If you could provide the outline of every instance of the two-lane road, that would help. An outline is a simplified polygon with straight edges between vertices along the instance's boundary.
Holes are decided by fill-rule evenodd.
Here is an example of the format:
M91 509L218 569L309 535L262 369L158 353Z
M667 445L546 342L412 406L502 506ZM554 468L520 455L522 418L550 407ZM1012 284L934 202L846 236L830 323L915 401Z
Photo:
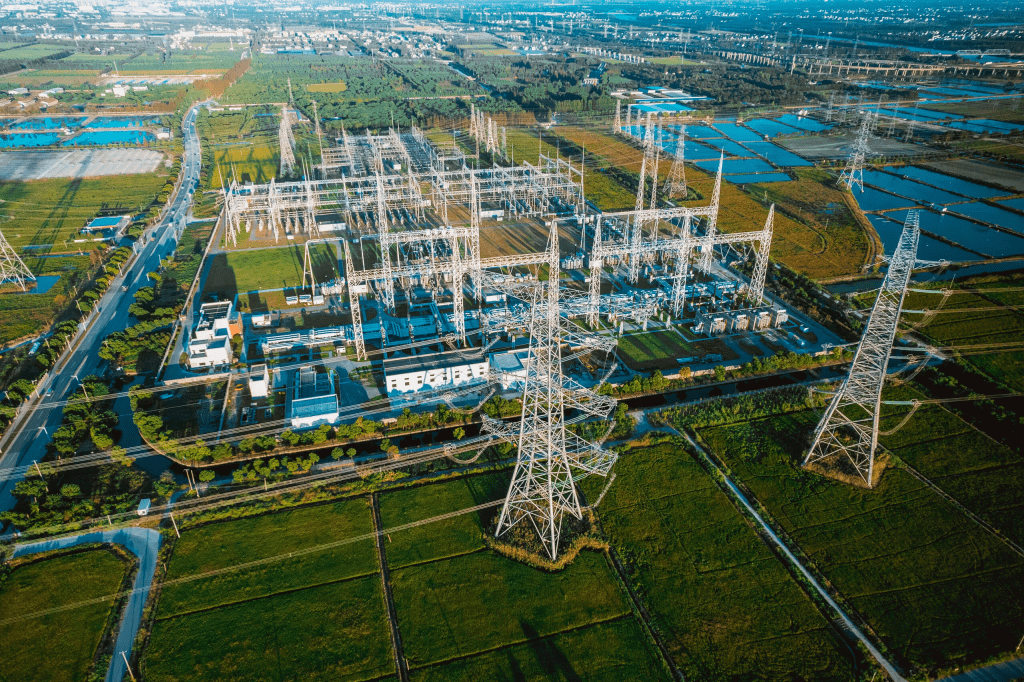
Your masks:
M39 386L40 399L31 410L25 411L0 442L0 469L22 466L41 459L45 454L49 436L61 424L63 402L76 387L81 378L99 372L104 362L98 355L105 337L112 332L126 329L133 321L128 311L137 290L149 284L147 274L158 269L160 260L174 251L190 210L194 192L198 184L201 165L201 151L195 123L199 105L194 105L183 120L184 152L180 182L168 204L161 222L145 234L136 245L138 256L111 284L107 292L100 300L89 327L81 333L75 350L69 354L57 373L52 375ZM0 510L10 510L16 500L10 492L17 481L13 479L0 483Z

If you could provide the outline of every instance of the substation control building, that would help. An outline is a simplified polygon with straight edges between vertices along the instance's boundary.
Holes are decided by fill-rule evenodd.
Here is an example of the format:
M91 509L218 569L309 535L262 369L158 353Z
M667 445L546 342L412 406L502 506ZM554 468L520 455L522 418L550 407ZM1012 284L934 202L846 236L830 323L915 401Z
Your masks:
M388 396L396 396L426 390L431 390L449 386L454 387L476 382L486 382L489 376L487 359L481 355L468 355L457 351L384 360L385 384Z
M243 333L240 318L232 309L233 307L230 301L203 303L200 308L199 320L191 333L188 346L188 362L191 369L207 368L230 365L233 360L231 340L234 335Z

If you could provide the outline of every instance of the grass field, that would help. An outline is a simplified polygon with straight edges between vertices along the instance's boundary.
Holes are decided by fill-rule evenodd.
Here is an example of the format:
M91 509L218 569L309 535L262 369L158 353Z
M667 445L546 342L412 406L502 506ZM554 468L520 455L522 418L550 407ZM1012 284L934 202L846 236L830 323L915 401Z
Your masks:
M0 676L4 680L59 682L85 680L103 633L112 605L112 599L22 621L4 627L3 648L7 652ZM106 550L93 550L41 560L15 568L0 589L0 614L27 614L117 593L125 569L123 562Z
M887 645L893 661L917 677L932 676L955 667L975 665L997 655L1012 652L1020 637L1020 623L1024 621L1024 560L906 472L890 466L872 491L858 488L801 470L795 465L802 457L807 435L812 431L819 415L813 412L802 412L703 430L702 436L768 510L794 541ZM932 432L912 422L896 435L905 449L932 440ZM927 467L934 473L942 453L926 450ZM894 414L882 422L882 431L895 426L898 421Z
M210 272L202 295L207 296L214 293L224 297L233 297L239 293L299 286L302 281L304 252L302 248L294 246L231 252L213 256ZM336 254L331 245L320 244L310 248L314 261L314 272L318 282L327 281L337 276L337 263Z
M393 671L378 565L372 538L321 551L311 552L252 568L165 587L160 595L152 638L142 662L148 680L299 679L338 680L374 679ZM373 526L367 499L361 498L201 526L184 532L176 544L167 571L170 580L301 550L372 532Z
M584 551L565 571L544 573L486 550L481 537L500 507L494 508L387 535L386 549L405 652L414 680L481 680L485 679L592 680L666 679L655 651L651 649L619 589L602 554ZM505 471L383 494L380 502L382 525L387 528L503 498L507 489L509 472Z
M148 208L167 180L167 174L148 173L143 174L92 179L58 179L0 183L0 228L8 242L17 250L26 245L53 245L52 249L38 251L44 253L78 251L80 246L68 242L75 238L77 232L102 210L106 214L134 214Z
M37 276L48 276L59 275L60 279L45 293L6 293L0 296L0 344L5 344L38 333L47 327L60 312L74 292L72 286L80 285L89 268L89 256L70 256L59 258L34 258L22 256L26 266Z
M675 359L698 354L679 334L671 331L658 331L649 333L627 335L619 338L617 348L620 357L633 371L676 370L681 366Z
M956 287L977 290L977 293L965 292L952 294L944 302L942 294L909 293L904 304L906 310L936 310L941 311L926 319L922 314L904 313L902 320L905 327L913 329L939 346L957 348L960 355L967 361L996 380L1016 390L1024 390L1024 352L1018 351L992 353L983 348L969 348L993 344L1012 343L1021 339L1024 332L1024 315L1019 306L1024 305L1024 277L1011 275L971 279L960 282ZM950 287L949 282L916 288L933 288Z
M0 54L0 59L4 59L33 60L59 53L67 49L66 47L57 45L39 44L31 44L4 50Z
M718 487L680 444L668 442L626 452L616 466L617 478L599 507L602 525L614 545L634 563L634 580L683 675L688 679L746 680L854 680L854 662L849 648L838 637L783 566L745 522Z

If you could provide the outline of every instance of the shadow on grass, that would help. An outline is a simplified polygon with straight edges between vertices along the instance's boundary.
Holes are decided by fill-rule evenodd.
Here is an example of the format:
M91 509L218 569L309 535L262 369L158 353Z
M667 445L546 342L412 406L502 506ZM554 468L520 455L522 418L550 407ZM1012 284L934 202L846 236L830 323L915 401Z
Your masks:
M539 639L540 635L533 626L521 620L520 624L524 634L529 640L528 644L549 679L560 679L569 682L582 682L582 678L578 675L566 656L550 640Z

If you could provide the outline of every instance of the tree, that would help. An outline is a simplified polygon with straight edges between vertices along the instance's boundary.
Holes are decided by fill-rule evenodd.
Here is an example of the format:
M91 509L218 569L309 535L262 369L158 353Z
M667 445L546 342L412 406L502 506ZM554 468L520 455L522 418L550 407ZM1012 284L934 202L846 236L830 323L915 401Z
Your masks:
M212 481L216 475L214 471L209 469L204 469L199 476L199 480L204 483Z
M69 498L77 498L81 496L81 490L79 485L75 484L63 484L60 490L61 497Z
M457 427L453 432L453 436L457 441L461 441L466 435L465 429L461 427Z
M356 456L357 452L355 448L350 447L346 450L346 454L348 457L353 458Z
M389 438L385 438L381 440L379 447L382 452L388 452L391 447L391 442Z

